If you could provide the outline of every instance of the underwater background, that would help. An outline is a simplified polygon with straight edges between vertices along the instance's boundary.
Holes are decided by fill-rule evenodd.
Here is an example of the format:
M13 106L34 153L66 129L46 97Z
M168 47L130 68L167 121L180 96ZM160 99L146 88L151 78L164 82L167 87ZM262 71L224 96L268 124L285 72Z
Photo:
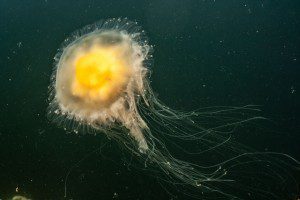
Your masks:
M0 0L0 180L0 199L7 199L17 194L23 195L33 199L64 199L64 182L67 172L72 168L68 181L68 199L173 199L191 199L174 190L172 196L164 189L164 183L159 183L146 169L131 167L130 155L100 133L96 136L68 133L47 120L46 115L48 88L53 67L53 59L61 43L74 31L99 20L115 17L125 17L138 23L146 33L150 44L154 45L151 84L159 99L172 108L183 110L190 110L211 106L240 106L252 104L261 106L261 115L271 120L266 132L251 132L235 136L235 140L260 151L273 151L288 154L300 160L300 122L299 118L300 104L300 1L296 0L128 0L101 0L97 1L85 0L54 0L34 1ZM90 154L105 143L105 148ZM79 165L74 166L81 158L85 158ZM294 177L300 184L300 176Z

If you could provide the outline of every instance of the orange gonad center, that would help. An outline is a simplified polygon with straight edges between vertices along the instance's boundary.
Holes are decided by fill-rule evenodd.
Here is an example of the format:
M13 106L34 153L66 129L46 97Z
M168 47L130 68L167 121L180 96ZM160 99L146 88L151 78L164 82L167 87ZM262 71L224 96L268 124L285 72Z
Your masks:
M76 64L76 78L80 84L88 89L99 89L106 84L111 80L111 69L114 64L113 59L110 58L106 55L102 55L105 53L95 52L91 52L79 58Z
M75 62L75 78L72 85L72 94L81 98L89 102L98 102L109 103L105 101L112 100L118 93L127 81L128 79L128 68L125 63L120 56L120 50L117 48L102 48L98 47L91 50L82 55L79 56Z

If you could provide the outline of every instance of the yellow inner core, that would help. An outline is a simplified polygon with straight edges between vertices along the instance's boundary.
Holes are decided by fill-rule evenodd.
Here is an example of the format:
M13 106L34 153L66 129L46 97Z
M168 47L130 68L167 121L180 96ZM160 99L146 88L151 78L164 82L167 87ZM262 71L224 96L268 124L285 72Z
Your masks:
M100 88L106 83L110 81L112 75L111 70L112 67L116 64L114 60L103 52L91 52L79 58L76 64L76 78L81 85L89 89L93 89Z
M103 105L112 103L124 88L128 81L130 72L126 59L124 59L123 52L121 48L108 48L94 47L94 48L85 53L80 55L75 61L75 76L72 85L72 95L79 97L85 101L91 103L102 103Z

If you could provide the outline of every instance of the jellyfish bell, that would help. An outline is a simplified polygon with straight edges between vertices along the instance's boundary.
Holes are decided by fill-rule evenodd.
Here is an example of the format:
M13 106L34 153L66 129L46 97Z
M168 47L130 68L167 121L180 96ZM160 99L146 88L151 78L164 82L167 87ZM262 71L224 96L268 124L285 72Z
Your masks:
M295 165L299 166L299 162L287 155L270 152L257 153L251 153L250 149L233 141L231 135L240 126L263 118L256 114L259 110L256 106L228 107L217 107L205 108L189 112L177 111L168 107L156 98L150 86L149 81L150 70L148 65L151 58L152 46L150 46L144 32L137 24L126 19L110 19L87 26L76 32L63 43L62 47L55 57L55 65L51 81L49 96L48 117L60 126L82 133L102 133L113 139L130 152L143 159L145 166L149 163L158 166L168 180L176 186L181 185L189 186L193 192L187 195L198 198L208 198L247 199L250 193L253 198L272 199L280 199L289 195L283 194L277 194L275 188L287 186L281 181L283 177L292 182L289 186L294 192L298 189L293 178L285 170ZM202 161L193 163L189 160L185 161L174 157L171 151L166 144L168 140L171 147L180 152L177 156L184 158L181 154L190 156L198 155L197 160ZM217 157L218 161L210 162L211 157ZM218 196L211 196L211 192ZM240 191L234 194L233 190ZM185 148L190 146L192 150ZM286 194L290 193L290 188ZM204 192L208 196L203 196Z

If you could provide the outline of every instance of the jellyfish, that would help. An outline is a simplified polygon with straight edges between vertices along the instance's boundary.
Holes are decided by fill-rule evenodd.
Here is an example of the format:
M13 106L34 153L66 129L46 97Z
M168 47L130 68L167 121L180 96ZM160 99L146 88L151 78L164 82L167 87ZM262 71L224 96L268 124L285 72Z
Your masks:
M238 107L210 107L187 112L171 109L158 99L150 85L150 81L153 46L149 45L145 32L135 23L127 19L113 18L89 25L72 34L62 45L54 59L54 68L49 89L49 106L47 111L49 119L65 129L70 129L77 133L104 134L141 159L147 164L156 165L174 187L184 185L191 188L187 194L193 197L206 199L220 197L231 199L247 199L251 196L266 199L279 199L283 196L268 188L285 185L282 180L289 180L296 189L295 180L287 169L300 162L285 154L270 152L251 152L251 149L233 141L231 133L235 131L238 127L259 120L264 119L255 113L260 109L252 105ZM185 153L191 157L199 156L200 163L194 163L185 160L178 152ZM183 141L191 145L191 149L187 149L182 145ZM217 157L219 161L213 162L208 161L212 157ZM173 150L169 150L166 144L169 140ZM180 159L173 156L172 152L176 152ZM237 189L242 192L237 193L231 192Z
M12 197L12 199L10 200L31 200L25 197L20 195L19 195Z

